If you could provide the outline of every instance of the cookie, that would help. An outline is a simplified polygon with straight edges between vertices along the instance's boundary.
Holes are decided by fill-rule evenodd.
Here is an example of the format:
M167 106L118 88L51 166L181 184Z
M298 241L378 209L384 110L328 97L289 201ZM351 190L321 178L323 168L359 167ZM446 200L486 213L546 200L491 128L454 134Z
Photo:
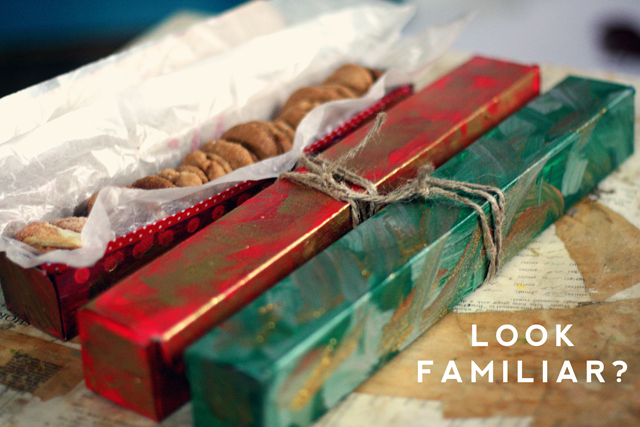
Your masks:
M196 174L189 172L182 172L174 184L178 187L187 187L202 186L203 182Z
M366 93L377 78L370 70L355 64L345 64L336 71L324 81L323 85L332 84L348 87L359 96L361 96Z
M250 152L240 144L222 140L213 140L215 141L210 141L204 144L201 148L204 152L209 153L216 154L225 159L229 164L233 170L255 163L255 161Z
M183 160L182 165L189 165L197 167L205 172L209 165L210 160L209 160L204 152L200 150L196 150L188 154Z
M133 188L149 190L156 189L161 189L172 188L176 187L173 183L165 179L158 176L148 176L135 181L132 185Z
M180 173L174 169L168 168L169 169L165 169L157 174L157 176L171 182L171 183L175 184L180 175Z
M49 223L52 225L61 228L61 229L73 231L80 234L86 222L87 218L85 217L69 217L67 218L63 218L54 220Z
M225 172L223 168L220 164L215 161L211 161L206 171L205 172L207 176L210 181L225 175Z
M265 123L274 137L275 142L278 149L279 154L285 153L290 150L292 146L293 136L293 132L286 131L291 128L285 123L281 120L277 124L274 122L267 122Z
M276 120L280 120L283 121L295 130L304 117L313 109L322 103L304 100L296 104L283 110Z
M283 107L283 111L294 106L303 101L314 103L317 105L335 100L343 99L344 97L337 91L335 87L315 86L311 86L299 89L290 96Z
M338 99L342 99L357 98L358 96L355 91L346 86L334 84L325 84L320 87L330 92L333 92L334 96L338 97Z
M74 231L63 229L45 222L35 222L28 225L21 230L16 234L15 238L37 249L42 252L46 252L57 249L74 249L82 247L82 241L80 233Z
M254 121L245 123L234 126L222 135L221 139L240 144L255 155L259 160L272 157L278 154L278 150L273 136L264 122Z
M207 153L207 158L220 164L225 172L225 174L233 171L233 169L230 163L223 157L215 153Z
M199 168L194 166L188 165L181 165L175 170L180 173L188 172L197 175L203 184L208 182L208 179L205 173Z

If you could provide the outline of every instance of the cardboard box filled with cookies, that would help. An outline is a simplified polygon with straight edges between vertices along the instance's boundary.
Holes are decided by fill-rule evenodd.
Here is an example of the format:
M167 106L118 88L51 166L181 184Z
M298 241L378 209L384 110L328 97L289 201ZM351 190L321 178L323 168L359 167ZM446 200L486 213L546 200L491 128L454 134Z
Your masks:
M76 315L78 308L112 285L208 225L271 184L279 174L292 168L301 154L321 151L408 95L428 65L446 49L464 23L460 21L408 39L400 33L413 14L411 7L371 2L318 14L299 22L265 2L253 2L190 29L132 49L0 100L0 110L12 113L0 130L0 179L4 185L0 209L0 279L7 304L14 313L55 337L69 339L77 333ZM267 15L269 24L253 25Z

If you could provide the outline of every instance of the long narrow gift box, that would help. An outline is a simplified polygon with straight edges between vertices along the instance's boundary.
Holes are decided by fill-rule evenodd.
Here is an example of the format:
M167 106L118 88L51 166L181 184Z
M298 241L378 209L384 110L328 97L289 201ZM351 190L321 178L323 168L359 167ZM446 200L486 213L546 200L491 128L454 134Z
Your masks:
M79 312L79 326L83 349L85 376L88 387L106 397L152 418L161 419L188 399L188 387L181 358L185 348L210 329L347 232L351 222L347 204L286 181L279 181L212 225L157 259L96 299ZM537 68L481 58L475 58L391 109L379 143L371 145L361 152L360 159L347 165L375 183L378 188L389 188L411 175L426 162L441 164L536 95L539 87L539 72ZM325 152L323 158L335 159L357 145L370 128L364 127Z
M485 279L487 265L477 213L444 200L391 205L322 252L186 350L187 369L192 395L196 426L300 426L309 424L404 348ZM609 83L570 77L513 115L480 140L437 170L433 177L497 186L506 196L506 215L503 263L577 201L586 195L600 180L633 152L633 89Z
M76 268L61 264L47 264L27 269L21 267L9 260L4 253L0 253L0 276L6 304L11 311L34 326L60 339L72 339L77 333L77 310L98 294L126 276L176 245L200 229L208 225L274 182L273 179L255 181L245 181L212 196L180 212L123 235L110 242L104 255L93 266ZM411 86L407 85L394 90L365 110L359 113L307 148L304 152L317 153L345 136L380 112L388 108L411 93Z

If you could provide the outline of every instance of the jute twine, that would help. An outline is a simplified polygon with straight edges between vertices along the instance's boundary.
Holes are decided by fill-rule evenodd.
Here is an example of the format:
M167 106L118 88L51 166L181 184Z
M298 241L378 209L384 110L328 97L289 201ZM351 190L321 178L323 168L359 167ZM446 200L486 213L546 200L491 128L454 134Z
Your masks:
M345 168L344 164L358 155L364 147L375 139L386 118L385 113L379 113L372 128L359 145L334 161L327 161L319 158L302 155L298 161L298 165L305 168L309 172L287 172L280 175L280 179L288 179L322 192L340 201L349 202L351 209L352 223L354 228L362 222L373 215L387 204L418 199L432 200L438 198L442 198L460 203L473 209L478 215L482 230L484 244L489 264L486 280L494 276L499 267L499 261L502 251L502 227L505 217L505 206L504 195L500 189L493 186L462 182L431 177L434 170L433 165L429 164L420 169L416 178L402 186L385 194L379 193L374 183ZM490 204L494 228L490 227L488 217L475 199L487 200Z

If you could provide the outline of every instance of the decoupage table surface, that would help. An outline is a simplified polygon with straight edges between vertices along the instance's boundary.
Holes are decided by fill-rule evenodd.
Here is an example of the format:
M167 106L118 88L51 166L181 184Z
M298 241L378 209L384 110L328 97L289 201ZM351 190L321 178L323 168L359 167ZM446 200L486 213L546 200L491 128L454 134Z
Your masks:
M319 421L316 426L499 426L640 425L640 155L635 154L588 196L501 268L499 274L472 294ZM191 426L190 404L185 405L160 425L120 407L88 391L84 385L78 340L64 343L44 335L9 313L3 304L0 313L0 425L5 426ZM640 88L640 78L542 65L542 92L569 74L612 80ZM462 63L469 55L451 52L438 61L421 84ZM505 325L513 325L519 337L511 346L500 345L495 332ZM542 326L529 336L532 343L543 341L540 329L547 330L547 341L539 346L528 344L526 332L533 324ZM509 342L513 332L505 331L500 337ZM484 376L472 375L474 365ZM422 364L422 376L419 367L421 361L432 361L432 365ZM636 99L636 125L640 118ZM640 146L636 128L636 150ZM487 374L490 365L493 379ZM472 334L474 324L478 333Z

